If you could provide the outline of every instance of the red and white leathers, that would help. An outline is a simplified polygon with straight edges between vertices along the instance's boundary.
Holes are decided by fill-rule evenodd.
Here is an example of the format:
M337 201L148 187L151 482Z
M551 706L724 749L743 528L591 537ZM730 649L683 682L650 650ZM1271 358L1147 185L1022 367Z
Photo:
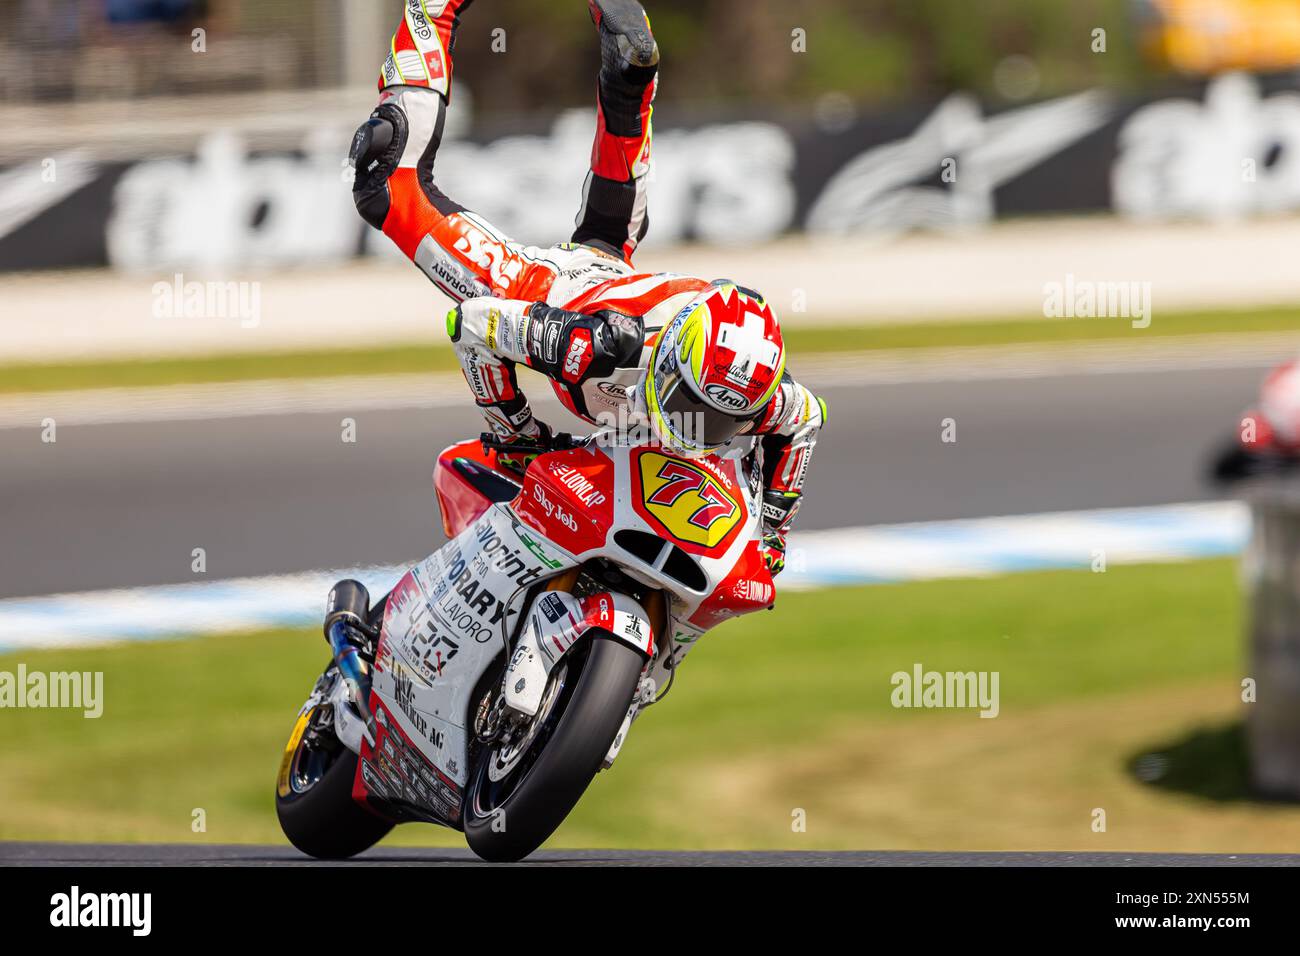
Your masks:
M630 260L646 229L646 186L650 160L652 103L657 85L658 52L641 6L633 0L588 0L600 33L602 61L598 82L597 133L572 241L545 248L520 244L443 194L432 174L449 98L454 38L460 15L474 0L409 0L381 72L379 104L353 140L354 198L361 216L392 239L437 286L461 305L448 316L448 331L470 387L491 428L503 438L536 436L541 429L516 381L518 362L547 374L564 406L591 423L607 423L628 405L628 389L640 381L657 336L680 310L713 285L691 275L639 273ZM762 447L765 480L764 521L769 564L780 570L785 536L797 512L814 443L826 417L826 405L786 372L763 412L744 431Z

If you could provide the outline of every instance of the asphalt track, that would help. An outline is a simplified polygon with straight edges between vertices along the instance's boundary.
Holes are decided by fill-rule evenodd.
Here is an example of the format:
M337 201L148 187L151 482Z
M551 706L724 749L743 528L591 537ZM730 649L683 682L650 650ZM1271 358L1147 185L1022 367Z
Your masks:
M339 414L290 414L187 421L61 426L55 444L42 444L36 429L0 429L0 528L0 597L192 581L191 551L204 548L209 579L410 560L432 551L442 539L429 476L437 450L483 427L467 398L464 407L359 412L356 444L341 442ZM818 447L800 527L809 529L1100 507L1140 506L1213 497L1203 477L1207 452L1230 431L1257 389L1262 368L1237 368L1121 372L1051 377L818 387L831 405L831 420ZM941 421L956 419L957 442L940 441ZM554 403L542 402L539 411L556 417Z
M1130 867L1137 866L1239 866L1262 867L1300 865L1300 855L1256 854L1067 853L949 853L904 851L716 852L633 850L541 850L527 859L525 864L559 866L884 866L903 867L936 866ZM10 843L0 842L0 866L215 866L222 867L332 865L324 862L311 860L287 846L225 845ZM486 865L466 849L378 848L345 863L350 866L445 866Z

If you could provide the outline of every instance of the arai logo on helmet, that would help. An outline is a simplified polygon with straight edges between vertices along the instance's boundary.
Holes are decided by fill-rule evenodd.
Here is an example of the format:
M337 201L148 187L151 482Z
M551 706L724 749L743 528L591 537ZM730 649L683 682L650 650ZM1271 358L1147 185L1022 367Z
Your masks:
M747 408L748 402L746 398L736 391L724 385L717 383L711 383L705 387L706 394L714 403L723 408L733 410L741 410Z

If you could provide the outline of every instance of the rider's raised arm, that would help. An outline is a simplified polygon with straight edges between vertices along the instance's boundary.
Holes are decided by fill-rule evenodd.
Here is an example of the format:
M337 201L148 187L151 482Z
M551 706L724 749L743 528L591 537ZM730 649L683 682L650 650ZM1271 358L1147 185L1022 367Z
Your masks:
M514 367L520 362L558 382L574 386L589 378L607 376L617 368L632 367L638 362L644 339L643 319L603 310L592 315L552 307L540 302L483 297L468 299L448 314L448 332L475 399L493 431L505 439L536 435L541 427L533 417L527 398L519 388Z
M447 314L447 332L474 398L490 428L499 437L506 440L537 436L543 429L534 418L527 398L519 388L515 368L517 363L527 363L527 311L530 304L523 301L482 297L467 299Z
M471 348L481 350L493 361L512 364L520 362L556 381L575 386L590 378L609 376L615 369L637 366L644 341L644 319L607 310L589 314L549 306L544 303L486 297L470 299L449 314L448 333L458 350Z
M784 566L785 539L799 509L807 473L819 432L829 418L825 402L791 377L787 371L756 431L761 435L764 475L763 528L767 563L774 573Z

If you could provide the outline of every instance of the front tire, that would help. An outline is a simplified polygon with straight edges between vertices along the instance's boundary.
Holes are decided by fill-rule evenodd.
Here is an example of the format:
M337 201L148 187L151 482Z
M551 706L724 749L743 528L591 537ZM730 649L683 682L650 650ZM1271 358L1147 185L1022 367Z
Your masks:
M582 667L565 688L533 748L507 780L491 781L489 773L496 749L487 749L477 762L465 800L464 828L469 846L481 858L498 863L521 860L543 843L569 814L599 770L632 701L646 658L627 644L602 633L592 633Z
M305 739L296 740L292 754L286 754L287 767L282 769L282 781L277 781L276 810L282 830L291 843L305 854L320 859L347 859L371 847L391 831L393 824L365 810L351 796L359 757L330 734L315 751L307 751Z

